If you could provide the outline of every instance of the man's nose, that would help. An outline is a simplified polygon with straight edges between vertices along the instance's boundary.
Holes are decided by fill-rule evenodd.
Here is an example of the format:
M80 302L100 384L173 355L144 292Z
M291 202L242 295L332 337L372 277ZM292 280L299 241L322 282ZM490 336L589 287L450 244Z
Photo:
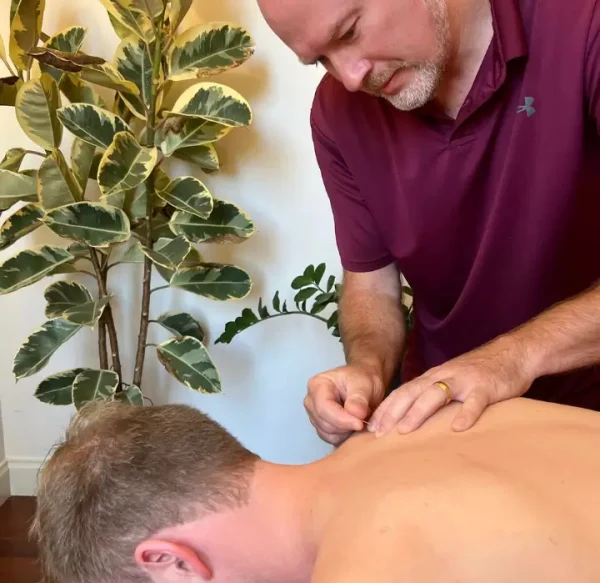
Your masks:
M369 73L372 67L368 60L353 58L349 55L338 55L331 58L333 66L340 80L348 91L358 91L363 87L366 77Z

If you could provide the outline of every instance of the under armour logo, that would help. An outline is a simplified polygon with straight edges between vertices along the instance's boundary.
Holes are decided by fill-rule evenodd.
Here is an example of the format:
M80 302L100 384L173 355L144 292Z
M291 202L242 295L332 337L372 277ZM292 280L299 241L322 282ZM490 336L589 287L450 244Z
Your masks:
M532 115L536 113L536 109L533 106L534 98L532 97L525 97L525 105L519 106L517 109L517 113L526 112L527 116L527 117L531 117Z

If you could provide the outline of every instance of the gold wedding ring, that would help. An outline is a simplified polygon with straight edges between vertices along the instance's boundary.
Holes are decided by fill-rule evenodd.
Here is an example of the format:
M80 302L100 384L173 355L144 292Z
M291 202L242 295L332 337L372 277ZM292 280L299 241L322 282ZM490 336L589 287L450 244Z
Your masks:
M454 397L452 391L449 386L449 385L442 381L438 381L432 384L440 388L445 392L446 396L446 400L445 404L447 404L452 401Z

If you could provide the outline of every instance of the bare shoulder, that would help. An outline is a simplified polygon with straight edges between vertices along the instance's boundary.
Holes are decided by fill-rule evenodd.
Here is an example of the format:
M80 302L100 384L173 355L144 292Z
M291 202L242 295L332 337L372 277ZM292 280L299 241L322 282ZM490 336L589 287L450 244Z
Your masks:
M364 583L368 581L377 581L377 583L397 583L401 581L409 581L413 583L422 583L439 580L445 576L440 564L435 559L432 547L428 544L418 528L413 529L403 528L401 532L397 529L386 527L361 527L357 526L350 535L347 531L342 534L334 535L326 542L318 556L311 578L310 583Z

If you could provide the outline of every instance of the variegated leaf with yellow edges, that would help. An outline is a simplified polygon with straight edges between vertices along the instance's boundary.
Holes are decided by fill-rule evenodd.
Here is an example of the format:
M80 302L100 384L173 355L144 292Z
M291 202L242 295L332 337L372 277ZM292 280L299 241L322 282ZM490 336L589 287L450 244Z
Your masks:
M7 55L5 45L2 36L0 36L0 60L2 60L8 67L7 59Z
M156 248L152 249L142 246L142 251L154 264L170 269L176 269L181 264L188 254L191 249L191 244L184 236L180 236L168 241L158 251Z
M6 219L0 228L0 250L6 249L20 239L33 231L43 224L41 220L45 213L37 203L27 203L16 211Z
M153 52L154 42L148 48L144 42L135 37L129 37L121 42L117 48L114 58L115 68L123 78L135 85L138 89L141 103L148 109L151 102L151 95L153 79L152 62L150 56L152 50ZM133 106L132 113L138 114L139 105L134 101L127 105ZM128 102L132 102L131 98L126 94L123 98ZM144 110L144 106L141 109L141 117L145 119ZM158 81L162 81L162 76Z
M77 26L73 26L65 29L50 38L43 46L50 49L55 49L67 53L74 53L79 52L87 31L86 27ZM65 72L46 64L40 63L40 70L52 76L60 86L60 82L64 73Z
M80 202L52 210L46 214L43 221L58 235L65 238L81 242L93 247L107 247L113 244L127 241L131 235L129 219L123 211L114 207L99 203Z
M88 143L104 150L112 144L116 134L122 132L131 132L130 128L122 119L105 109L90 104L80 103L76 103L64 107L58 110L58 117L64 126L75 136Z
M155 39L155 35L150 17L146 14L135 10L127 0L99 0L111 16L121 25L130 30L141 39L147 42L151 42Z
M201 169L207 173L215 172L220 170L220 164L217 152L214 146L210 143L196 146L182 148L174 151L174 156L182 160L198 165Z
M71 169L84 198L87 184L90 177L95 154L96 150L95 146L84 141L79 138L75 138L72 144L71 153Z
M12 61L18 68L24 71L29 69L31 62L31 57L27 54L29 50L37 46L40 38L43 16L45 8L45 0L20 0L16 5L16 9L11 22L10 33L9 53Z
M246 30L233 24L224 22L216 22L199 25L188 29L176 39L169 53L169 79L173 81L180 81L205 77L219 74L242 65L253 55L255 48L255 43Z
M19 350L14 360L12 372L16 380L31 376L44 368L56 351L80 330L81 326L74 324L63 319L53 319L45 322L41 328L33 332Z
M250 292L252 288L252 282L249 274L244 270L234 265L208 263L197 267L178 269L170 280L170 286L184 290L213 300L222 301L245 298Z
M142 147L132 135L126 131L116 134L113 142L104 154L100 162L98 172L98 182L103 199L123 193L140 185L150 176L158 161L158 149Z
M73 403L78 410L87 403L102 400L112 400L119 385L120 380L116 372L109 370L95 370L87 369L78 374L73 383Z
M114 401L124 402L136 406L144 406L144 399L142 391L136 385L131 385L120 392L116 393L113 398Z
M56 113L61 105L59 90L56 82L50 75L42 74L40 78L31 80L23 84L17 95L15 107L16 117L25 134L34 142L45 150L51 150L60 146L62 139L63 129Z
M59 88L71 103L86 103L106 109L106 104L102 98L91 85L83 81L78 75L65 72L61 79Z
M164 124L160 132L159 137L161 141L160 146L163 153L167 157L178 151L196 146L203 145L220 140L231 131L231 127L203 119L188 118L182 117L170 117Z
M45 245L38 248L26 249L7 259L0 266L0 294L5 295L26 287L40 280L61 265L73 260L74 256L66 250L60 247Z
M7 210L16 203L21 201L26 202L38 202L36 177L4 169L0 169L0 210Z
M157 348L158 359L168 372L187 387L201 393L216 394L222 391L219 373L213 362L207 349L198 339L190 336L172 338L160 344Z
M213 210L213 198L205 185L200 181L194 177L189 176L177 178L170 182L164 190L157 191L158 196L172 206L176 208L198 216L202 218L208 218Z
M192 242L235 243L248 239L255 233L255 227L253 222L246 213L232 203L221 200L215 200L213 210L209 217L205 218L178 210L173 215L170 220L170 228L177 235L183 235Z
M164 9L166 0L117 0L121 5L130 7L133 10L144 13L154 18L159 17Z
M9 170L15 172L19 172L21 165L26 154L26 151L22 148L10 148L6 153L3 159L0 163L0 169L4 169Z
M172 32L175 32L189 11L193 0L171 0L170 6L169 25Z
M207 82L203 82L194 85L187 89L177 100L173 108L172 115L194 118L200 118L227 126L234 127L248 126L252 121L252 112L249 104L238 92L223 84Z
M77 181L60 150L56 149L42 162L38 172L38 197L41 204L45 211L49 211L59 207L81 201L83 197L81 189Z

